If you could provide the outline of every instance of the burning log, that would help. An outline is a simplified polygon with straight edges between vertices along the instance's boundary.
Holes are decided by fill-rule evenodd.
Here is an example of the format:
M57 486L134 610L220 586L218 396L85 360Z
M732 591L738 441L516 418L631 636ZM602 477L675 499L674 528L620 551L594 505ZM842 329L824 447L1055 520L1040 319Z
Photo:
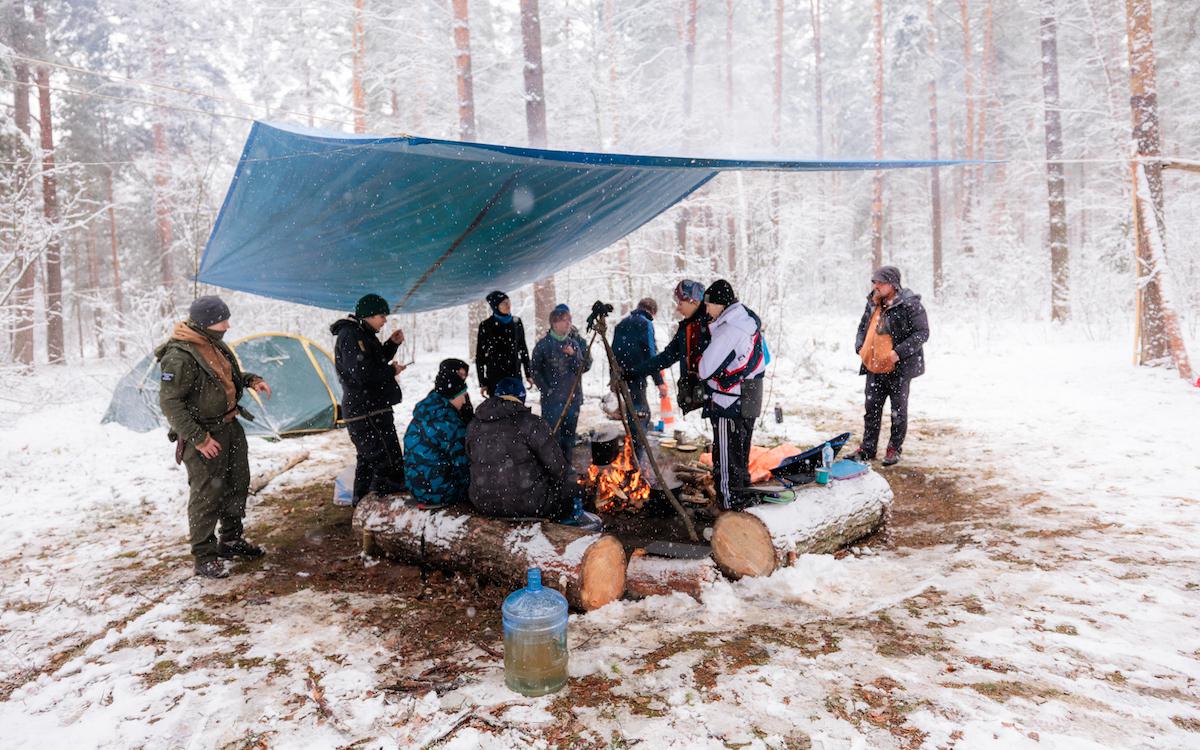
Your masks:
M597 465L593 463L589 468L586 483L594 489L596 509L601 512L641 511L651 497L651 489L649 483L642 476L639 463L636 461L629 436L625 435L622 449L613 461L606 465Z
M376 549L387 555L414 563L475 575L516 588L523 585L527 568L541 567L545 585L558 589L575 610L592 610L621 597L626 585L626 556L618 538L549 522L521 522L481 517L460 506L430 511L414 507L395 497L364 499L355 509L352 522L356 535L369 538Z
M644 598L655 595L664 595L676 592L683 593L699 599L703 587L720 579L721 574L712 558L690 559L674 559L647 555L640 548L631 555L626 575L626 595L632 598Z
M832 552L877 530L885 521L893 499L891 488L883 477L871 470L859 477L835 481L826 487L813 485L798 490L796 500L786 505L763 504L738 512L721 513L714 526L711 542L714 559L723 573L732 578L770 575L776 568L789 565L801 554Z

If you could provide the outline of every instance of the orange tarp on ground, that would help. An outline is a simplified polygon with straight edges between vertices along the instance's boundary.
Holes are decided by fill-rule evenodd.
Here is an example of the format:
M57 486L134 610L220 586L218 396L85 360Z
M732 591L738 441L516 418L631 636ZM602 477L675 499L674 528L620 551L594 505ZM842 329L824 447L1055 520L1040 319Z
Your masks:
M750 452L749 471L752 484L770 480L770 470L777 466L783 459L797 455L803 450L789 443L785 443L770 449L759 446L751 446ZM701 463L712 467L712 453L703 453L700 459Z

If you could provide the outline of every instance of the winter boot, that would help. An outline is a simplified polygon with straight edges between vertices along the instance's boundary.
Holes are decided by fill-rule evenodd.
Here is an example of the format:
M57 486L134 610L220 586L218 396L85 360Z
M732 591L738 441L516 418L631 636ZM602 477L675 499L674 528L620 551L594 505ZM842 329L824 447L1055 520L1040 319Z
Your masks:
M206 578L213 579L222 579L228 577L230 573L226 570L224 562L218 558L202 561L204 562L196 561L194 569L195 575Z
M900 450L895 448L889 447L886 452L885 457L881 463L885 466L892 466L899 462L901 458Z
M848 459L862 463L866 463L875 459L875 454L868 454L861 445L856 450L847 457Z
M264 549L247 541L242 536L227 542L219 542L218 547L218 557L225 559L232 559L236 558L247 559L256 559L262 557L265 553Z

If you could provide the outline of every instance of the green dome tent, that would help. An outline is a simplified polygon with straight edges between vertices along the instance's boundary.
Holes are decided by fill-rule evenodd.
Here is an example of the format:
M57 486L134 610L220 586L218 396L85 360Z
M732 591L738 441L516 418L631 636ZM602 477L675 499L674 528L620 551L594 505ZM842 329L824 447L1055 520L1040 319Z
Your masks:
M240 404L256 417L253 422L241 420L248 434L280 437L326 431L338 426L338 405L342 394L331 356L316 343L304 337L285 333L258 333L233 342L231 346L243 370L261 375L272 387L273 395L269 400L247 389ZM157 360L151 354L139 361L118 383L102 423L115 422L141 433L167 427L158 405L158 394L161 375Z

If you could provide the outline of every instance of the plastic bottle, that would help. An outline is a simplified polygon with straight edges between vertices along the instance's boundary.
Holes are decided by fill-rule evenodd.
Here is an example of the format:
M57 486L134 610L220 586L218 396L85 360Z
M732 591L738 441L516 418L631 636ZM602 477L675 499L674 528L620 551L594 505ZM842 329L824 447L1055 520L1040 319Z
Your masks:
M822 465L824 468L828 468L833 464L834 453L830 443L826 442L822 447L821 453Z
M504 637L505 684L511 689L525 696L534 697L556 692L566 685L568 674L567 632L568 606L565 597L557 591L542 586L540 568L530 568L527 572L527 586L508 595L502 606Z

